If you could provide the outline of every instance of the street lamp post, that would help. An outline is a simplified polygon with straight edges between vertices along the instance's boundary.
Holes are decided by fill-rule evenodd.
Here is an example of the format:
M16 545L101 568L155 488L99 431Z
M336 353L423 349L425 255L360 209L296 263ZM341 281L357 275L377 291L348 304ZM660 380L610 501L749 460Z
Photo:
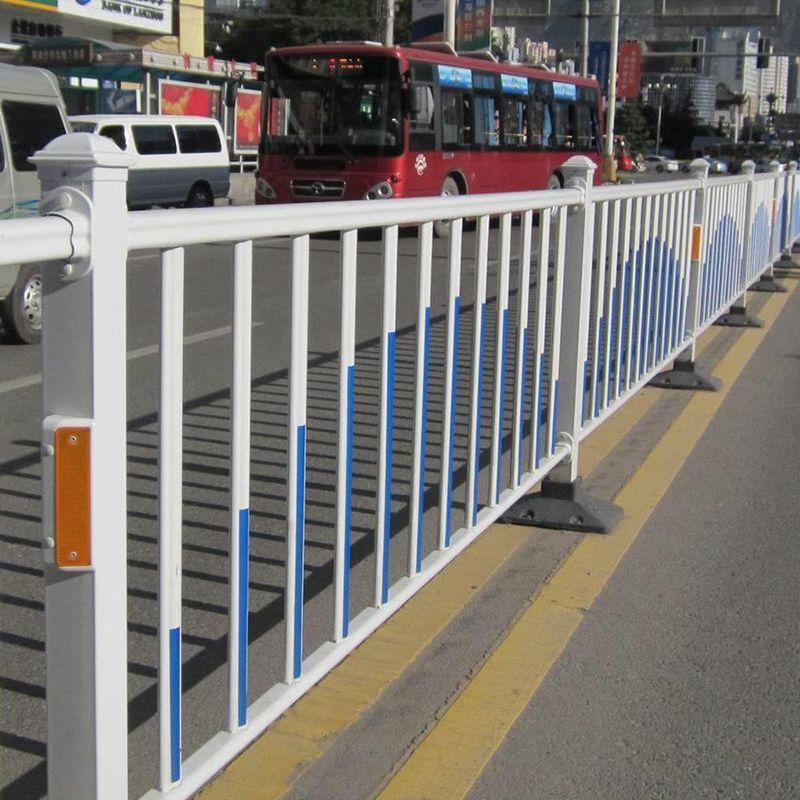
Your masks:
M655 146L655 155L659 155L661 132L663 102L665 93L674 89L676 85L664 82L664 76L662 75L657 83L645 85L648 90L648 101L650 91L655 91L658 95L657 118L657 124Z

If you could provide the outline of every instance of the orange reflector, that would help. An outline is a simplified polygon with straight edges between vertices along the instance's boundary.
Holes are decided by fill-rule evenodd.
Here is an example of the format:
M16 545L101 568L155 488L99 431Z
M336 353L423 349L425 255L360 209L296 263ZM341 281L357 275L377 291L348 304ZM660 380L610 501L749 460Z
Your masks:
M91 470L90 453L90 429L86 427L63 427L55 430L55 488L54 492L55 552L55 564L60 567L83 567L91 565L91 528L90 505L91 496L90 483Z
M702 225L694 225L693 227L691 253L691 259L697 261L700 259L702 229Z

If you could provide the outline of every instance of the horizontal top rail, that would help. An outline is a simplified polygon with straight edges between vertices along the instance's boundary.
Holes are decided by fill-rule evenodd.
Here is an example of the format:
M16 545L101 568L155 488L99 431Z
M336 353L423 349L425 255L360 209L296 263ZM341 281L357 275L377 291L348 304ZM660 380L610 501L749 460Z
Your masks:
M143 211L129 214L129 247L131 251L157 247L167 248L225 241L239 241L277 236L294 236L366 228L423 223L431 219L432 204L436 204L436 219L446 220L579 205L583 200L583 193L578 189L565 189L557 191L542 190L527 192L447 197L399 199L388 202L365 200L318 204L265 206Z
M73 225L61 216L50 216L42 218L34 217L12 220L4 220L0 230L0 265L63 260L86 256L89 251L88 238L82 237L80 241L73 237Z

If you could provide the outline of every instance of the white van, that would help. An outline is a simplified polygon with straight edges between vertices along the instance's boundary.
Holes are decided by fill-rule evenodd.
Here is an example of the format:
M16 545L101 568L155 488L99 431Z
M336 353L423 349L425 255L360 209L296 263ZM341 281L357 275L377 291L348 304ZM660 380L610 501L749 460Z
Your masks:
M230 164L224 135L218 121L203 117L148 115L84 115L69 117L73 131L95 133L109 138L134 159L128 174L127 199L129 208L134 209L156 206L212 206L216 197L227 197L230 180Z
M68 131L66 112L56 79L52 73L36 68L0 64L0 220L38 214L40 187L35 166L28 159L52 140ZM42 285L40 268L36 265L0 266L0 308L5 338L26 343L38 342L41 337Z

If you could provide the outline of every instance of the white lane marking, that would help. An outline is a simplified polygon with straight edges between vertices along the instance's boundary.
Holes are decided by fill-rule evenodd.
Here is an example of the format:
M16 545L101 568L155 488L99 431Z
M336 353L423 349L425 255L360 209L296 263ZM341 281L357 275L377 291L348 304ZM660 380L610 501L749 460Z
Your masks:
M0 383L0 394L4 394L21 389L27 388L41 383L42 374L21 377ZM227 335L231 333L231 325L184 337L184 346L205 341ZM128 351L127 356L128 361L159 353L159 345L155 344ZM261 327L264 322L253 322L252 328Z

